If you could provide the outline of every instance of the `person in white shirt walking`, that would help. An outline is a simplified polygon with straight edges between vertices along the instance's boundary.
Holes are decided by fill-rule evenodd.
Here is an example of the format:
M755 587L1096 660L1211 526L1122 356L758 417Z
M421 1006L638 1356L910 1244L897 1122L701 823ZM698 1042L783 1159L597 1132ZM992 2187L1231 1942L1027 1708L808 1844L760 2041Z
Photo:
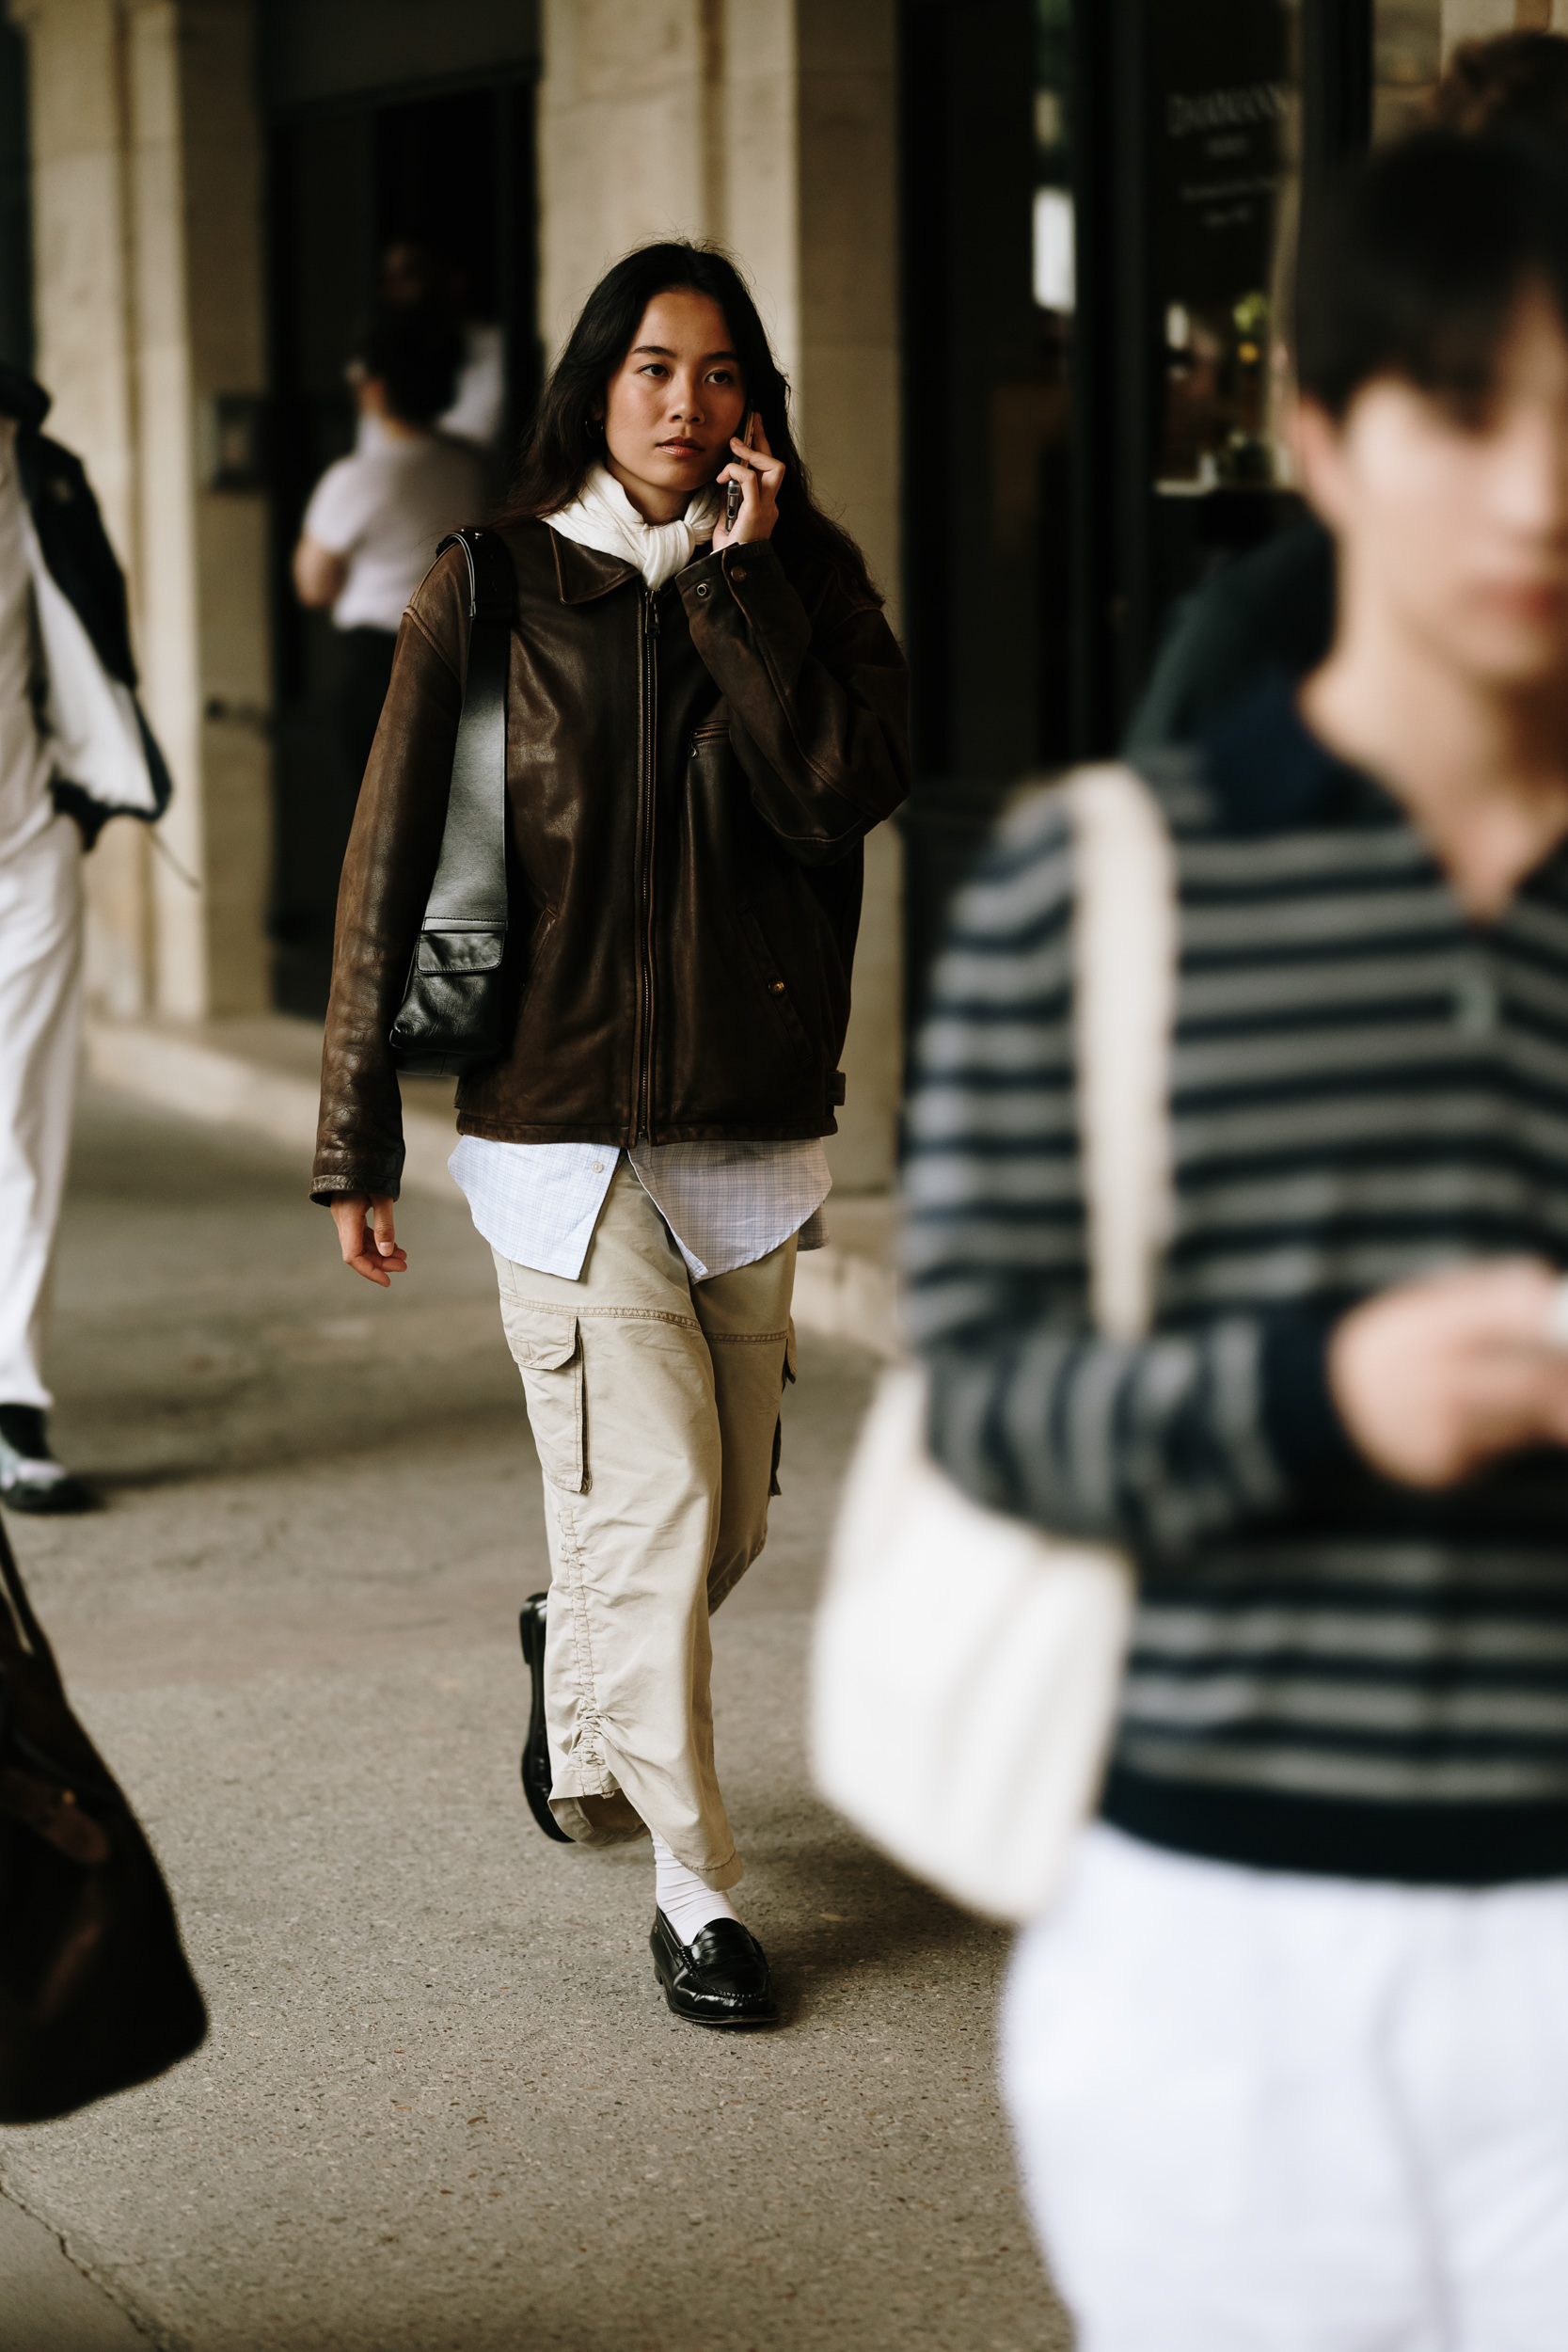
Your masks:
M460 1084L454 1173L495 1255L503 1317L543 1470L553 1583L522 1613L535 1698L523 1783L546 1834L592 1846L654 1838L654 1969L673 2011L703 2026L762 2025L778 2014L767 1960L729 1899L743 1872L714 1764L709 1614L763 1549L778 1449L796 1251L820 1238L861 892L863 838L908 790L907 672L858 549L815 505L788 432L787 390L738 273L711 250L667 244L626 256L592 294L542 401L512 511L496 523L514 582L504 784L520 995L511 1046ZM384 1287L406 1263L393 1233L402 1119L388 1041L440 849L472 611L466 555L451 550L412 599L343 873L313 1193L335 1211L344 1261Z
M53 1457L45 1420L52 1402L41 1361L51 1265L69 1152L78 1061L82 974L81 859L111 815L156 819L169 798L168 772L136 705L123 580L79 460L40 432L50 397L24 373L0 366L0 1502L16 1511L55 1515L92 1507L92 1490Z
M469 442L485 454L495 451L502 437L507 391L503 330L499 324L471 315L469 271L431 238L404 237L392 242L382 258L382 295L388 305L421 306L451 322L459 340L459 356L451 403L436 421L441 433Z
M341 674L336 699L340 742L346 769L356 788L364 771L386 694L402 613L447 531L477 516L483 504L483 463L471 445L439 433L434 421L450 405L462 352L456 331L428 310L388 306L372 323L356 374L362 430L359 447L326 469L309 500L293 560L295 592L308 608L328 607L340 638Z

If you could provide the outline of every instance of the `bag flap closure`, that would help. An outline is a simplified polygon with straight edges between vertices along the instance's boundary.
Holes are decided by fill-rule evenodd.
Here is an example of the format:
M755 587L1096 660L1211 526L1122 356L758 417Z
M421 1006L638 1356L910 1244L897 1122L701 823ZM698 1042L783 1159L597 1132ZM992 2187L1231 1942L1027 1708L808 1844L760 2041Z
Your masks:
M504 954L505 929L431 929L420 931L414 965L420 974L459 973L492 970L499 966Z

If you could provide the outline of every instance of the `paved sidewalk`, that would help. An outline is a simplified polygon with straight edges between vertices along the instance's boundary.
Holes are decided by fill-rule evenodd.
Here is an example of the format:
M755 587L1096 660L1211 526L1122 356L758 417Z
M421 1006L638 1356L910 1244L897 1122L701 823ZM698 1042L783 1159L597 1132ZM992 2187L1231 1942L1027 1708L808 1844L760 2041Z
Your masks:
M85 1521L9 1523L83 1711L142 1810L169 1874L214 2019L207 2049L168 2079L55 2126L1 2133L0 2344L8 2352L95 2352L146 2338L206 2352L1050 2352L1068 2344L1022 2223L992 2082L990 2020L1006 1939L952 1912L873 1857L809 1795L800 1736L803 1654L825 1525L872 1365L848 1348L804 1342L769 1549L714 1624L720 1764L750 1872L738 1898L787 1992L786 2023L769 2036L706 2036L670 2018L650 1978L651 1865L644 1849L596 1856L546 1843L530 1823L515 1781L526 1692L515 1641L517 1599L546 1581L536 1468L494 1302L489 1259L459 1202L411 1201L400 1227L414 1270L389 1299L347 1276L285 1150L91 1091L84 1105L60 1272L53 1364L59 1452L102 1485L109 1508Z
M112 2296L75 2267L55 2233L0 2193L0 2343L10 2352L146 2352L148 2338Z

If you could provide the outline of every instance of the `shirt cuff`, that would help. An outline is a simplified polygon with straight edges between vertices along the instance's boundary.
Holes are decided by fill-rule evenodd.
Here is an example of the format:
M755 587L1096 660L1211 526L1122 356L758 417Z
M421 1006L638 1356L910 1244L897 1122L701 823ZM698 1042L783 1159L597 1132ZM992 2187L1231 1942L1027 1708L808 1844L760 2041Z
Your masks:
M1310 1479L1353 1467L1359 1457L1341 1420L1329 1385L1327 1359L1330 1338L1339 1319L1337 1313L1305 1309L1278 1311L1265 1320L1261 1364L1262 1415L1268 1441L1284 1474L1298 1487Z

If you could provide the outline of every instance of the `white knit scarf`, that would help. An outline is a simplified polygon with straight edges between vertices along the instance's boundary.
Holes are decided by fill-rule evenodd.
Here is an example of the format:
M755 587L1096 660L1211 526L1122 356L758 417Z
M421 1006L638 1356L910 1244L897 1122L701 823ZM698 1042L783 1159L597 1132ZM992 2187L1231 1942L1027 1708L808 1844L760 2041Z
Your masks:
M594 466L578 499L546 518L550 528L573 541L607 554L621 557L640 571L650 590L656 592L693 561L696 548L711 535L721 511L721 493L713 485L693 495L683 516L668 524L653 524L642 519L624 488L603 464Z

